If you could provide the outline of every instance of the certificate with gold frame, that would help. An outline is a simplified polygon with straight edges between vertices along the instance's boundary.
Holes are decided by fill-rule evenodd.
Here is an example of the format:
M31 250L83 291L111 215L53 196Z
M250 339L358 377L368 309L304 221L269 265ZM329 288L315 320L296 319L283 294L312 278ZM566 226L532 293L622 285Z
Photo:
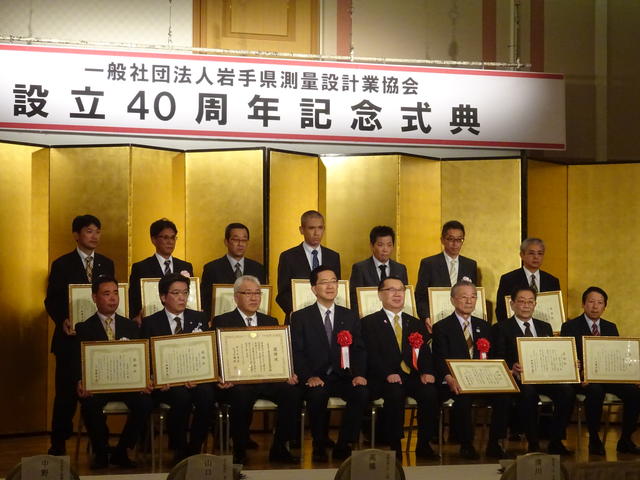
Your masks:
M630 337L582 336L583 350L583 363L584 381L591 383L621 383L640 384L640 338Z
M356 291L358 303L358 311L360 318L376 312L382 310L382 303L379 298L378 293L378 287L357 287ZM412 316L417 317L416 309L415 305L414 288L412 285L406 285L405 294L405 301L403 311L404 312Z
M234 298L233 284L212 284L212 307L213 317L233 310L237 307ZM266 315L271 315L271 301L272 287L269 285L261 285L260 288L262 293L260 306L257 310Z
M238 383L277 382L287 381L293 375L293 366L290 331L289 326L271 326L267 327L237 328L222 328L216 330L220 363L221 381Z
M195 333L150 337L155 387L161 387L168 385L175 386L190 383L196 384L201 383L214 382L218 380L217 346L214 332L201 332Z
M566 317L563 302L562 291L555 291L539 292L536 296L536 306L533 314L533 318L544 321L551 324L554 333L560 332L562 324L566 321ZM505 300L507 316L508 319L515 314L510 306L511 296L505 296Z
M447 359L446 361L450 371L459 384L462 394L475 394L479 393L483 394L494 393L518 393L519 389L505 361L496 359L479 360L475 359Z
M117 341L101 341L81 342L81 372L84 389L90 393L109 393L142 391L150 384L149 357L149 344L147 340L119 340Z
M454 312L454 308L451 302L451 287L428 287L429 307L429 311L432 324L434 324L450 315ZM477 299L475 308L471 315L487 321L486 300L484 287L476 287Z
M158 284L161 278L140 278L142 309L142 317L149 316L164 308L160 299L158 288ZM187 308L194 310L201 310L200 297L200 277L190 277L189 296L187 300Z
M69 314L69 318L74 328L77 323L84 321L98 311L92 298L91 284L69 284L68 288ZM118 283L119 304L116 313L124 317L128 318L129 311L128 298L128 283Z
M517 337L518 361L522 368L521 381L524 384L580 383L575 337Z
M292 311L296 311L306 307L316 302L316 298L311 288L310 280L306 279L291 279L292 299ZM338 280L338 293L334 303L346 308L350 308L349 284L349 280Z

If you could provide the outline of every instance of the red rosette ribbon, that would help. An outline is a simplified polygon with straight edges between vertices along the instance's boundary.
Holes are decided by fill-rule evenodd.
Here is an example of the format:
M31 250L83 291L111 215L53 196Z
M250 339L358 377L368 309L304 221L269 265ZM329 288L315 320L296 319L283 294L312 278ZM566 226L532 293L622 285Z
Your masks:
M490 342L485 338L480 338L476 341L476 345L477 349L480 353L480 357L483 361L487 359L487 354L490 348Z
M412 362L415 369L418 370L418 366L417 363L420 349L424 342L423 337L419 332L412 332L408 337L408 341L411 347L412 351Z
M341 368L344 369L350 368L349 347L352 343L353 339L351 333L347 330L343 330L337 333L337 342L341 348Z

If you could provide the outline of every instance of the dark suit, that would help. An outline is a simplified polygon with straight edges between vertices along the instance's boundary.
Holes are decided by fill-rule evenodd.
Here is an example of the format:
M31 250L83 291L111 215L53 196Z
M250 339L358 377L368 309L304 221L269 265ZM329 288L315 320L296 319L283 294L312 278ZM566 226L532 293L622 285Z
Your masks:
M540 394L548 395L554 403L554 411L549 434L550 442L561 442L563 437L573 409L575 398L575 392L571 385L564 384L522 384L518 381L520 392L517 396L517 409L521 422L530 445L538 445L537 409ZM518 361L517 342L517 337L524 337L524 334L514 316L504 321L494 324L492 328L492 347L491 354L493 358L504 359L510 369ZM550 324L536 319L532 319L538 337L553 337L553 332Z
M201 383L190 389L184 386L171 387L166 391L155 390L154 395L156 403L168 403L171 408L169 412L167 423L170 445L175 450L177 458L199 453L211 425L215 400L213 385L209 383ZM142 319L141 338L150 338L154 336L164 336L172 334L170 322L164 309ZM206 316L202 312L186 309L184 312L183 333L189 333L198 328L204 331L208 329ZM187 443L187 431L189 427L189 417L193 409L193 416L189 441Z
M429 312L428 291L428 287L452 287L449 272L449 268L444 253L441 253L422 259L420 263L417 282L415 290L415 296L417 312L420 319L424 319L430 316ZM466 277L470 279L473 283L477 285L477 264L475 260L459 255L458 258L458 275L457 280L459 281Z
M50 349L56 356L55 388L56 392L53 409L51 439L53 445L62 445L64 441L72 435L73 431L72 421L74 416L77 403L75 369L76 363L75 350L75 339L65 334L63 328L64 321L69 317L68 290L68 284L85 284L89 283L86 273L85 265L77 250L73 251L60 257L52 263L48 282L47 293L44 304L47 312L55 324L55 328ZM109 258L94 252L92 276L107 275L114 276L114 263Z
M235 272L226 254L225 255L204 265L200 287L201 289L201 307L209 319L212 315L212 284L233 284L236 279ZM251 275L256 277L263 285L266 281L265 270L262 264L245 257L243 275Z
M350 284L351 308L358 314L357 291L357 287L367 287L378 286L380 282L380 271L374 264L373 256L357 263L353 264L351 273ZM387 271L387 276L394 276L399 278L406 284L408 284L408 279L406 266L393 260L389 259Z
M402 351L398 346L393 328L384 310L379 311L361 319L368 360L368 382L373 400L382 397L384 401L383 414L386 435L391 445L398 445L403 432L405 401L406 396L414 397L418 405L418 446L425 445L435 436L438 420L438 394L435 384L423 384L420 379L421 374L435 375L436 373L431 351L428 345L429 336L423 321L402 312ZM417 370L413 364L411 347L407 338L414 332L419 333L424 340L419 352ZM399 374L403 383L388 383L387 377L392 374ZM410 374L404 373L401 368L402 360L410 368Z
M496 320L499 322L506 319L507 315L505 301L505 296L510 296L516 288L528 287L531 283L522 267L505 274L501 276L497 292L496 307ZM560 284L558 278L546 272L540 270L540 292L553 291L560 290Z
M313 304L291 314L291 329L294 366L299 379L299 383L304 389L310 419L314 448L323 448L328 431L328 420L325 414L329 396L338 396L348 402L339 433L338 444L343 445L357 441L364 410L368 404L369 394L367 386L353 386L352 381L355 376L366 377L366 354L362 338L360 321L353 311L334 304L333 331L331 345L329 343L318 304ZM351 332L352 342L349 348L349 369L341 368L341 347L337 342L337 334L344 330ZM305 386L310 377L320 377L323 381L325 386L313 387Z
M130 411L118 443L117 449L126 453L126 448L133 448L143 432L148 418L153 408L153 402L151 395L138 392L128 392L124 393L112 393L96 394L80 400L83 419L90 438L94 453L98 456L107 454L109 433L103 409L108 402L118 401L126 404ZM76 325L76 331L77 349L85 341L108 341L107 334L97 313ZM131 340L139 338L140 332L136 323L126 318L115 314L115 339L127 338ZM78 368L77 379L81 380L79 351L78 354Z
M284 382L280 383L268 383L238 384L226 390L231 408L230 416L232 437L235 451L239 454L243 454L246 449L254 404L257 399L267 399L277 404L278 408L277 421L274 437L274 443L283 444L288 441L293 440L296 434L297 415L293 412L300 412L301 394L299 387ZM237 308L230 312L214 317L213 322L214 328L247 328L246 323ZM279 326L278 320L256 311L257 327L274 326Z
M489 402L492 408L490 435L490 442L499 440L506 437L507 418L504 413L509 407L511 398L507 395L489 395L481 396L468 394L453 396L446 384L443 388L443 399L454 398L454 402L452 412L458 440L463 444L473 444L474 430L472 420L472 403L478 399L482 399ZM439 384L443 381L445 376L450 373L445 359L471 359L462 327L455 313L433 325L433 353L437 374L437 380ZM477 348L476 343L481 337L490 341L491 329L487 322L479 318L471 317L471 331L474 345L473 350L473 359L480 359L480 353Z
M280 254L278 266L278 292L276 297L276 301L288 317L292 310L292 302L291 279L309 279L311 271L310 265L302 243L297 246L285 251ZM340 257L338 253L326 247L321 246L322 264L335 270L338 279L341 279L340 262Z
M640 411L640 390L636 385L626 384L599 384L591 383L584 387L579 386L578 391L585 394L585 403L586 417L589 430L590 438L597 437L599 432L604 398L606 393L612 393L621 398L624 404L621 439L629 440L635 429ZM582 363L583 358L582 343L582 336L593 336L586 319L585 314L564 323L561 328L561 336L574 336L576 343L578 357ZM601 318L599 322L600 336L620 336L615 324Z
M129 281L129 312L131 319L141 313L142 305L141 298L140 279L145 278L159 278L164 276L164 270L161 266L155 254L132 265ZM192 277L193 275L193 268L191 263L172 257L173 269L173 273L180 273L187 270Z

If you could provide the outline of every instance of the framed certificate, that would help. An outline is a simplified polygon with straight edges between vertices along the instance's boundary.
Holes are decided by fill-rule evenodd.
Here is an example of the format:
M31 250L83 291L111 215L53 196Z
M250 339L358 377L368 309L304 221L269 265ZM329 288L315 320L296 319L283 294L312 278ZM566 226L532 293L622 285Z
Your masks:
M291 343L289 326L275 326L271 327L235 328L224 328L216 330L218 341L221 375L222 381L239 383L276 382L286 381L291 377L293 370Z
M517 345L519 362L522 368L521 378L522 384L576 383L580 383L575 341L575 337L517 337Z
M91 284L69 284L68 288L69 304L69 317L74 328L76 324L85 320L98 311L92 298ZM118 283L118 290L120 302L116 313L124 317L128 317L129 308L128 301L128 283Z
M216 316L233 310L237 307L234 298L233 284L212 284L212 307L213 315ZM261 285L262 296L261 297L261 303L258 311L266 315L270 315L271 307L271 297L272 287L269 285Z
M151 349L156 387L183 385L188 382L196 384L201 383L213 382L218 380L217 351L214 332L196 333L151 337Z
M508 368L504 360L495 360L447 359L446 361L450 372L458 382L463 394L488 393L518 393L519 389Z
M358 303L358 310L360 318L378 311L382 309L382 303L378 296L378 287L357 287L356 291ZM405 301L403 311L404 312L412 316L417 317L416 309L415 305L414 288L412 285L406 285L405 294Z
M291 279L292 293L292 301L293 311L296 311L306 307L316 302L316 298L311 289L310 280L306 279ZM335 303L346 308L350 308L349 284L349 280L338 280L338 292Z
M640 338L633 338L598 336L582 336L583 348L583 359L584 381L592 383L625 383L640 384Z
M160 299L158 289L158 285L160 278L140 278L141 287L142 315L144 317L151 315L164 308ZM200 299L200 281L199 277L190 277L190 283L189 296L187 302L187 308L194 310L201 310Z
M451 302L451 287L428 287L429 307L429 311L432 324L436 323L454 313L454 308ZM476 306L471 316L487 320L485 292L483 287L476 287L477 297Z
M139 391L144 390L150 382L149 361L149 345L147 340L122 340L118 341L98 341L81 343L81 365L83 386L88 393L105 393Z
M563 303L562 292L558 291L539 292L536 297L536 306L533 314L533 318L547 322L552 326L554 333L560 332L562 324L566 319ZM511 299L510 296L505 296L507 319L514 315L513 311L510 304Z

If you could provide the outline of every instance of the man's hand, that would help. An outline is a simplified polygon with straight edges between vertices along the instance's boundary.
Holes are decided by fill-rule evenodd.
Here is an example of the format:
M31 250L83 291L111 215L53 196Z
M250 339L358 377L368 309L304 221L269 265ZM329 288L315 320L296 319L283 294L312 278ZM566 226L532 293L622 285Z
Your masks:
M77 396L80 398L86 398L92 395L89 393L84 389L81 379L77 384Z
M140 313L135 317L131 319L139 326L137 327L141 327L142 320L141 313Z
M299 380L298 379L297 375L294 373L287 381L288 384L291 385L297 385Z
M390 374L392 375L388 375L386 379L388 383L394 384L395 383L403 384L401 378L399 374Z
M70 319L66 318L63 323L63 330L65 334L71 336L76 334Z
M515 362L512 367L512 369L511 371L514 377L519 378L521 378L520 377L522 370L522 369L521 365L517 362Z
M309 378L306 383L306 386L313 387L325 386L323 381L320 377L315 376Z
M352 385L355 386L366 386L367 384L367 380L365 377L359 376L357 376L352 379Z
M234 384L231 382L219 382L217 385L219 389L225 390L234 387Z
M433 325L430 317L427 317L425 320L425 325L429 334L432 334L432 327Z
M423 384L430 384L435 383L435 378L433 375L429 374L421 374L420 379Z
M154 388L154 386L152 382L150 382L145 389L140 392L146 394L150 394L153 392Z
M461 393L461 389L458 382L457 381L452 375L448 374L445 376L445 380L451 392L455 395L457 395Z

